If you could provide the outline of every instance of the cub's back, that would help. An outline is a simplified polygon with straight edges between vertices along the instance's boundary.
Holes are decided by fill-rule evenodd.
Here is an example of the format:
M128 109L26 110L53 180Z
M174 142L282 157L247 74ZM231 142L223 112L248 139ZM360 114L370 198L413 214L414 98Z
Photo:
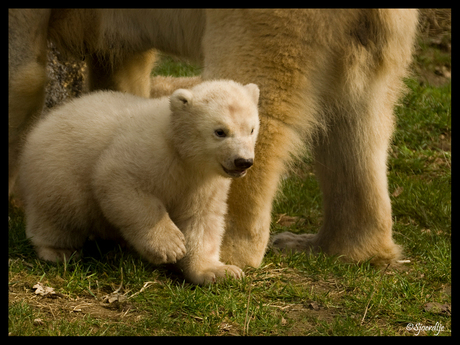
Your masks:
M145 128L147 121L154 128L158 128L162 124L159 108L161 103L165 103L165 99L146 99L124 93L107 91L100 91L74 100L52 111L43 118L31 132L26 141L26 146L24 150L24 155L30 155L34 156L37 151L44 153L50 158L57 158L61 159L63 155L77 155L72 157L73 161L78 158L79 154L86 153L96 154L106 147L117 133L124 130L128 131L134 127Z
M82 191L87 190L90 184L90 176L93 166L103 150L112 142L117 135L121 135L125 131L131 132L140 129L150 128L154 131L162 131L163 119L169 115L164 110L169 108L167 98L159 99L146 99L124 93L107 91L99 91L71 101L52 111L39 121L27 137L21 159L20 178L23 191L27 194L28 189L39 190L56 189L71 185Z

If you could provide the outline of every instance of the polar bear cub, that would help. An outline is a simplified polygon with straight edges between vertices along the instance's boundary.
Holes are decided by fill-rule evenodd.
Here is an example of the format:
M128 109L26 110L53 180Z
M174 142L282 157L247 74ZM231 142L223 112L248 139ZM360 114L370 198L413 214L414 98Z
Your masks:
M181 269L188 280L197 284L210 282L227 275L239 278L244 274L240 268L222 263L219 258L226 211L226 201L231 179L243 177L253 164L255 144L259 129L258 106L259 90L256 84L242 85L228 79L204 82L190 89L177 89L169 98L147 99L119 92L101 91L76 99L49 113L28 135L21 159L20 184L24 198L27 227L26 232L41 259L52 261L68 259L73 252L81 247L89 236L108 238L123 238L144 257L154 264L174 263Z

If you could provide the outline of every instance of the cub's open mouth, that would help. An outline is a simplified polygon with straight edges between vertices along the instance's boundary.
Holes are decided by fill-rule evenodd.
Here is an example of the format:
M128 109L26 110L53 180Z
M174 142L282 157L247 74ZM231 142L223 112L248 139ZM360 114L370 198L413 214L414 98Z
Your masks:
M240 170L236 169L234 170L230 170L226 169L222 164L222 167L225 173L230 176L234 178L237 178L242 177L246 174L247 170L248 169Z

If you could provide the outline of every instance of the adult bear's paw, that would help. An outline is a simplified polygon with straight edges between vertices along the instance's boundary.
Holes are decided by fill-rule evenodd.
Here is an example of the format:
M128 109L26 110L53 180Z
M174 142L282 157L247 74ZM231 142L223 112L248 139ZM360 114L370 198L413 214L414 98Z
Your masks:
M314 241L316 234L296 234L289 232L284 232L273 236L271 243L274 251L306 251L311 250L315 246Z

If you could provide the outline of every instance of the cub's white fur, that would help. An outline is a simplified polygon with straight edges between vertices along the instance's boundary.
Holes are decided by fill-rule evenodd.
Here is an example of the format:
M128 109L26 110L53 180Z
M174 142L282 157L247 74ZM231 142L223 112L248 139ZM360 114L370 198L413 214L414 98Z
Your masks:
M229 80L207 81L189 89L177 89L169 98L147 99L120 92L97 92L70 102L48 114L31 132L27 139L21 160L20 175L20 186L24 192L27 227L26 232L34 245L40 258L52 261L65 259L82 246L87 237L95 235L104 238L122 237L151 263L176 263L183 271L186 278L194 283L206 283L228 275L239 278L243 274L240 268L222 263L219 258L221 241L224 231L224 219L227 209L226 201L231 179L244 176L254 159L254 149L259 127L258 108L259 88L254 84L243 85Z

